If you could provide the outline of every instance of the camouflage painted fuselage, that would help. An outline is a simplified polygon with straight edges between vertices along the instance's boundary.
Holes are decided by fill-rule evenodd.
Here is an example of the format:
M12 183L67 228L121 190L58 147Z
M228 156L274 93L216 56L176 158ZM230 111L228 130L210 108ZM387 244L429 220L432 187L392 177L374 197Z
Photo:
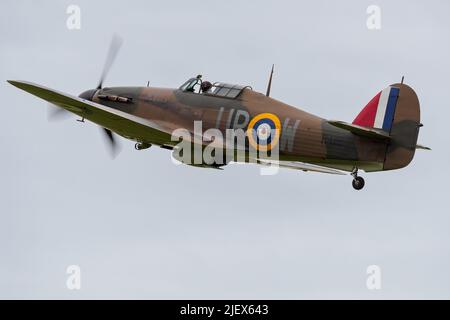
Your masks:
M348 131L331 125L324 119L313 115L249 89L244 89L238 97L233 99L192 92L185 92L178 89L169 89L146 87L117 87L113 88L105 88L96 92L92 98L93 101L136 116L150 120L166 128L176 129L183 128L193 132L194 121L202 121L203 131L213 127L222 131L225 136L225 129L246 129L250 120L255 116L262 113L274 113L281 121L281 136L279 142L279 160L287 160L307 162L349 171L355 166L366 171L374 171L383 170L388 144L383 141L376 141L363 137L358 136ZM141 142L165 146L176 144L167 133L154 132L112 120L98 119L89 119L127 138ZM110 101L110 97L124 97L131 98L128 102Z

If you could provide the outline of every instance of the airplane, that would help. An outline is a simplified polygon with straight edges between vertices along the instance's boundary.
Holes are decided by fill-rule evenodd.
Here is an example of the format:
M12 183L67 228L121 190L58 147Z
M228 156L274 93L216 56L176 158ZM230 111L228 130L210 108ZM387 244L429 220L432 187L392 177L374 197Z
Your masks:
M75 96L54 90L32 82L7 80L11 84L50 103L82 117L78 121L88 120L102 127L114 151L116 143L113 133L136 142L135 149L142 150L155 145L172 151L174 158L185 164L201 167L220 169L231 161L216 163L207 162L193 163L175 154L178 141L174 141L172 137L174 131L182 127L195 136L195 122L201 121L202 129L215 129L223 134L231 130L242 130L246 134L245 145L231 149L234 157L236 150L244 150L247 156L243 162L253 160L260 165L275 165L285 168L332 174L351 174L354 190L362 190L366 181L358 174L360 170L372 172L400 169L412 162L416 149L431 149L417 143L420 126L420 107L417 95L411 87L401 82L390 85L376 94L359 113L352 123L324 119L270 97L273 72L273 65L265 94L254 91L250 86L204 81L200 75L189 79L178 88L136 87L103 87L103 83L121 45L121 40L116 37L111 43L98 86ZM205 148L205 142L194 138L189 142ZM277 149L277 157L274 161L266 155ZM257 153L249 153L250 148Z

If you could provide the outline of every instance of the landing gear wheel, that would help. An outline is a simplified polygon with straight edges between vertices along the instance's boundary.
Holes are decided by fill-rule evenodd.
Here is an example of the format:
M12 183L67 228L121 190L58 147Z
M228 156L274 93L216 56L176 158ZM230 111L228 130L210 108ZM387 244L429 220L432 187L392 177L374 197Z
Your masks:
M358 176L357 176L353 179L352 184L353 188L356 190L360 190L364 187L365 183L364 179L362 177Z

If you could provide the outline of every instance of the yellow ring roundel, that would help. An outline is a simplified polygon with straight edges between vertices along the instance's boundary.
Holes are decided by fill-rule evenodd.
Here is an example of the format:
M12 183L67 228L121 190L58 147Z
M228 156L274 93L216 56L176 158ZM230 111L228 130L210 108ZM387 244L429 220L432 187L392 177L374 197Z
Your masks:
M252 118L248 125L247 134L249 141L250 145L256 149L262 151L270 151L278 143L281 133L281 124L279 118L275 115L271 113L261 113Z

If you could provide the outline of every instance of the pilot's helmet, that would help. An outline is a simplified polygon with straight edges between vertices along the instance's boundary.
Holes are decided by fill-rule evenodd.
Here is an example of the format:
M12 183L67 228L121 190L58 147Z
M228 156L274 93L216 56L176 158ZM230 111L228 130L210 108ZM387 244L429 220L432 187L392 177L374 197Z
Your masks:
M211 89L212 85L209 81L203 81L201 85L201 88L202 92L206 92Z

